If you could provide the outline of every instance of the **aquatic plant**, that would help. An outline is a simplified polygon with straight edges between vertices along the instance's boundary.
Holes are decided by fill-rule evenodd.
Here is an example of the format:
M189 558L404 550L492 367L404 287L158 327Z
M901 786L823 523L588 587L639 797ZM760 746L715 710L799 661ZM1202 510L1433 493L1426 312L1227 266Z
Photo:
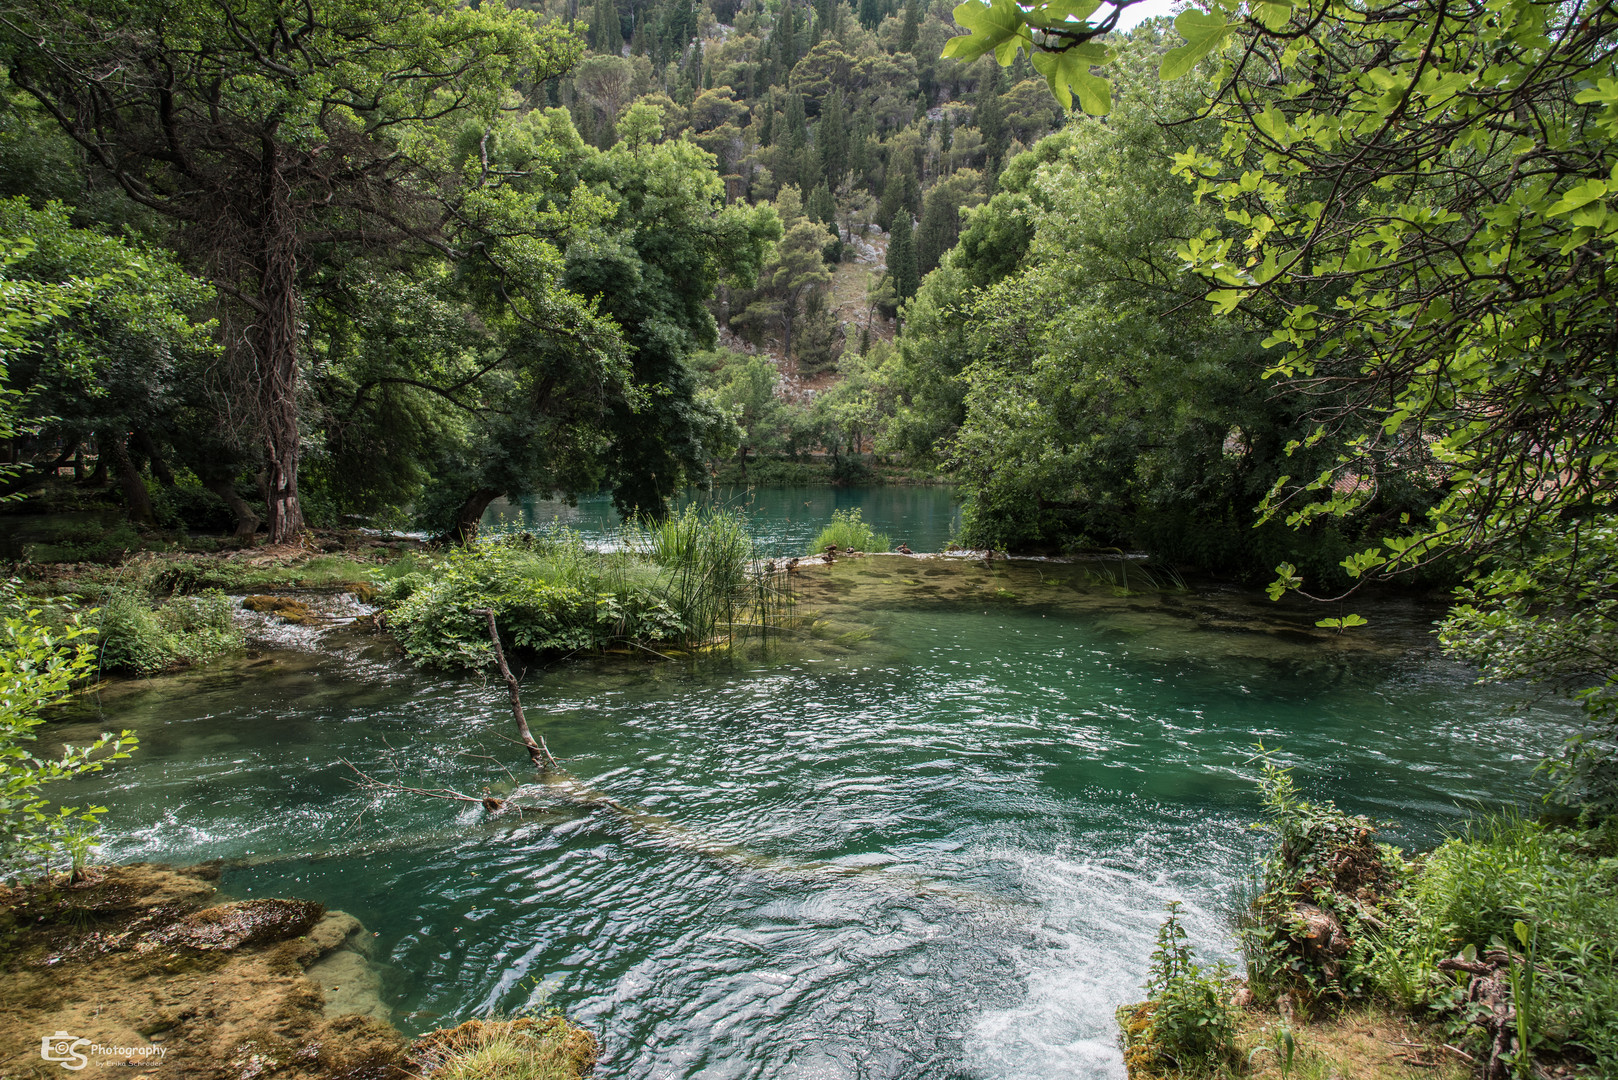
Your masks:
M852 510L835 510L830 521L817 535L810 548L810 553L820 553L833 544L840 550L850 549L866 552L887 552L890 548L890 540L886 535L875 532L862 518L860 509L856 508Z
M455 1028L437 1031L419 1040L411 1050L425 1080L576 1080L591 1071L598 1052L594 1036L552 1011L541 1016L521 1016L511 1020L473 1019Z

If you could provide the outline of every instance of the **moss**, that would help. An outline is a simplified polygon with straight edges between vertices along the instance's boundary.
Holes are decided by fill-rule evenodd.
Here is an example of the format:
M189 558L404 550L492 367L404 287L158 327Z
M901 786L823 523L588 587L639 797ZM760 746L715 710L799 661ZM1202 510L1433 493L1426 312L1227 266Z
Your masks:
M304 625L323 621L323 617L312 608L308 603L288 597L269 595L254 595L246 598L243 602L244 607L255 612L272 614L289 623Z
M555 1013L540 1017L525 1017L509 1020L471 1020L455 1028L436 1031L422 1038L410 1050L419 1074L429 1080L577 1080L591 1072L598 1053L596 1039L588 1032Z

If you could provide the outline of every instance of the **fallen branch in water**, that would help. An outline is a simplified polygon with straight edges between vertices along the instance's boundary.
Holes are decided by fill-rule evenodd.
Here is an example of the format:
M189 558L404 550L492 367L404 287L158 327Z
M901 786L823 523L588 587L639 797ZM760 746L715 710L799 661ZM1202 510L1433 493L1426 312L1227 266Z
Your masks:
M485 810L494 811L503 809L505 801L491 796L475 797L447 788L425 789L376 779L360 770L350 761L340 758L341 763L348 767L359 779L353 782L362 790L410 793L434 798L480 804Z
M483 609L482 613L486 616L493 652L500 672L508 688L512 710L520 736L536 769L542 771L547 766L559 770L559 766L541 737L537 742L527 724L521 702L519 684L508 667L499 638L495 614L492 609Z

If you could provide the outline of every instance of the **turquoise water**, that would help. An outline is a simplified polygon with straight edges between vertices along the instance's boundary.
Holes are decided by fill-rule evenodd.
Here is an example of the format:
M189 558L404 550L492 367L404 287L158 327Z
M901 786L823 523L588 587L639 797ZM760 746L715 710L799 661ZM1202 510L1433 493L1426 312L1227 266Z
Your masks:
M722 487L682 499L746 510L756 525L756 538L764 555L803 554L835 510L860 510L862 517L896 546L905 541L915 552L944 551L958 522L958 508L952 488L931 486L819 487L754 488ZM557 520L595 540L610 540L621 523L608 494L581 497L574 506L558 500L527 498L514 503L501 499L491 505L483 520L484 531L512 528L533 529Z
M1112 1011L1138 996L1164 903L1185 900L1194 939L1215 956L1227 953L1224 909L1259 845L1249 752L1256 739L1286 748L1310 793L1400 823L1395 840L1428 845L1472 806L1532 795L1532 765L1564 736L1565 711L1472 685L1467 671L1432 656L1424 635L1433 611L1413 605L1368 606L1373 633L1336 637L1312 629L1317 610L1280 608L1236 591L1122 594L1087 567L888 558L849 561L798 577L807 638L766 659L696 671L672 664L577 662L527 672L529 719L576 778L662 820L579 804L554 787L522 787L523 819L409 795L359 792L342 762L420 786L507 791L522 774L502 688L482 678L415 673L361 640L323 658L270 653L254 663L108 695L97 723L139 728L141 751L85 787L114 810L110 857L187 862L224 856L227 893L307 896L356 914L373 934L395 1023L410 1033L549 998L603 1037L602 1077L995 1078L1122 1077Z

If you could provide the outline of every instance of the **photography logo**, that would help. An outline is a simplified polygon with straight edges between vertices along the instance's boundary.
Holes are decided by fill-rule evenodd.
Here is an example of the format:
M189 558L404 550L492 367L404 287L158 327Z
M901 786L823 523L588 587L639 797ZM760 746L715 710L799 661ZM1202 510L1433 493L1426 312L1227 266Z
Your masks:
M84 1052L91 1044L90 1039L77 1037L60 1030L53 1035L45 1036L41 1041L41 1057L46 1061L56 1062L66 1069L75 1071L84 1069L88 1063L88 1055Z

